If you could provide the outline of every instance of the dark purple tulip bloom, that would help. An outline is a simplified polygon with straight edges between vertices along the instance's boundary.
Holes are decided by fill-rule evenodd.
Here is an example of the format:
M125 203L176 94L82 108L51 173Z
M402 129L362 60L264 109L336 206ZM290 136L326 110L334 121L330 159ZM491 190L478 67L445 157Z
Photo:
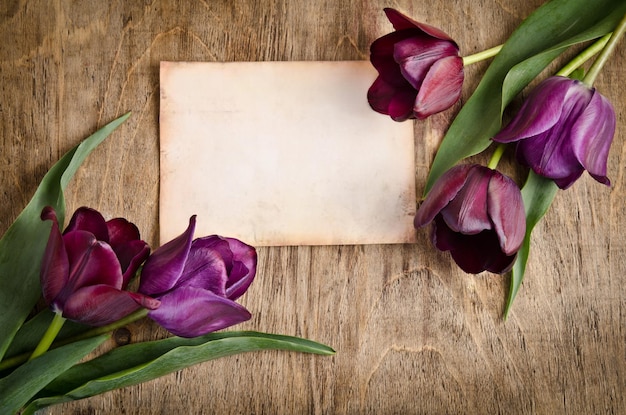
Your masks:
M149 246L140 239L139 231L135 225L122 218L105 221L101 214L95 210L83 207L76 211L64 233L61 233L55 211L50 206L42 210L41 219L52 221L52 228L43 258L40 277L44 299L55 312L70 320L93 326L101 326L114 322L142 307L151 309L159 306L158 300L136 293L125 291L129 281L149 254Z
M501 143L517 142L516 153L518 160L539 175L552 179L562 189L568 188L587 170L592 177L599 182L609 186L610 182L606 175L608 155L615 131L616 120L614 110L610 102L593 88L589 87L579 81L555 75L545 80L534 89L514 119L492 139Z
M393 9L387 8L383 10L396 30L372 42L370 58L379 75L370 88L367 95L370 106L377 112L388 115L396 121L403 121L410 118L422 119L451 107L460 97L464 78L463 63L457 44L446 34L437 28L415 21Z
M209 236L192 240L195 228L195 216L191 216L187 230L178 237L157 249L147 260L142 271L139 291L161 300L161 306L157 309L149 312L148 316L173 334L183 337L195 337L249 320L252 316L244 307L234 301L245 293L255 276L257 258L255 249L235 239L216 236Z
M414 222L416 229L433 222L431 238L435 246L442 251L450 251L455 262L466 272L475 274L486 270L495 273L506 273L512 266L523 240L526 228L525 213L520 189L511 179L495 170L479 165L459 165L449 170L438 179L417 211Z

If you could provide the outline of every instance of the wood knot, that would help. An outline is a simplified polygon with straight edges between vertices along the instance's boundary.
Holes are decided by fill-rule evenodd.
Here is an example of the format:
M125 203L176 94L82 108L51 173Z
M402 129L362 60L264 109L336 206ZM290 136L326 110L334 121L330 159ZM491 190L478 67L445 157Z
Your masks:
M131 333L128 329L124 327L125 328L120 328L114 331L113 336L114 342L115 340L116 345L120 346L125 345L130 343L131 339Z

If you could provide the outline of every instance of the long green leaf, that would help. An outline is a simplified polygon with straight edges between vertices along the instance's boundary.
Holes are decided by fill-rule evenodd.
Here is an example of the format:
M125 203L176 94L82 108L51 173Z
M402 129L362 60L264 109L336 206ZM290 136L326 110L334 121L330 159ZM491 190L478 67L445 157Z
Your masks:
M530 250L530 243L532 231L536 225L546 213L557 193L558 188L552 180L543 177L536 174L531 170L529 173L527 180L522 189L522 195L525 207L526 219L526 231L524 240L522 246L518 252L518 256L511 272L510 288L505 310L505 318L508 316L513 302L521 285L523 279Z
M555 58L571 45L603 36L612 30L626 11L626 3L622 0L599 0L592 2L585 0L552 0L539 8L522 23L506 42L485 73L477 88L468 100L450 126L436 154L425 188L424 195L428 192L434 183L443 173L463 159L481 152L491 144L490 138L497 133L501 126L502 112L512 99Z
M52 380L64 372L105 341L109 336L98 336L62 347L45 353L39 357L22 365L10 374L0 380L0 414L14 414Z
M127 114L106 125L63 156L46 174L30 202L0 240L0 312L0 360L3 357L16 332L23 323L41 295L38 275L41 258L47 242L50 226L49 221L44 222L39 219L42 208L48 205L54 207L62 224L64 218L65 208L63 191L80 165L92 150L131 115Z
M47 406L70 400L82 399L112 390L147 381L202 362L239 353L264 350L283 350L328 355L334 354L334 350L325 345L301 338L254 332L223 332L190 339L174 337L158 341L139 343L121 347L90 361L75 366L64 373L47 386L41 395L28 406L25 415Z

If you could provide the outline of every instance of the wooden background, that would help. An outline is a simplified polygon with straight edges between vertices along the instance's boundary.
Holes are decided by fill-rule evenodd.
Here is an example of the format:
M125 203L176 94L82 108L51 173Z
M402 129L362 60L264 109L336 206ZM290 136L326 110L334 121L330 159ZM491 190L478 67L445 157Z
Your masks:
M595 85L615 104L619 124L609 163L610 188L598 184L586 174L569 190L560 192L550 212L536 230L527 276L508 321L501 319L508 280L495 274L464 275L447 256L433 249L424 230L415 245L261 248L258 278L242 300L254 318L237 328L302 336L328 344L338 351L334 358L283 352L260 352L212 361L144 384L50 409L49 414L140 414L215 413L280 414L595 413L626 413L626 237L625 190L626 56L623 42ZM367 60L371 41L392 30L381 9L389 5L440 28L456 38L464 55L501 43L542 0L396 0L294 1L290 0L120 1L4 0L0 3L0 190L0 232L4 232L26 204L46 171L62 154L100 126L129 110L134 115L90 157L68 189L68 211L85 204L101 210L106 217L124 216L137 224L146 240L156 247L158 231L159 148L158 143L159 61ZM459 106L415 125L418 194L422 190L434 150ZM164 336L164 332L148 322L129 327L133 341ZM465 98L475 86L485 63L468 68ZM210 191L210 177L203 188Z

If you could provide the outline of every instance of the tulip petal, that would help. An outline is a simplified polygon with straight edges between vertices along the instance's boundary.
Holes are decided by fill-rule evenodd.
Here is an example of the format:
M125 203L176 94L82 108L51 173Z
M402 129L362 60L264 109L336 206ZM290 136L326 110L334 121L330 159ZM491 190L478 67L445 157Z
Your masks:
M466 272L474 274L484 271L491 272L497 274L503 274L511 270L518 254L507 255L497 248L497 237L492 231L484 231L483 233L475 235L462 235L466 237L461 249L451 250L451 256L460 267ZM473 269L469 267L476 267Z
M91 285L77 290L68 297L63 309L63 317L67 318L74 321L93 326L102 326L116 321L124 317L140 308L140 304L129 292L116 289L107 285Z
M392 32L377 39L370 45L370 61L381 77L388 83L394 86L404 88L410 84L405 80L397 63L394 58L395 44L407 38L410 34L399 32Z
M228 242L219 239L212 240L207 243L196 243L200 240L193 241L183 272L176 285L176 291L182 287L193 287L208 290L222 297L225 297L225 291L228 278L227 264L232 263L232 254L228 248ZM222 244L227 251L224 255L219 249L215 249L215 244Z
M115 251L117 251L116 247L125 243L136 240L140 240L140 233L136 225L135 225L124 218L115 218L106 222L107 230L109 237L109 243Z
M441 251L449 251L452 249L454 249L457 243L457 234L450 229L439 214L432 222L432 230L430 234L431 240L434 246Z
M536 136L531 138L525 139L517 143L516 152L518 160L523 164L528 166L540 175L555 180L562 179L575 176L579 177L583 170L574 153L569 138L569 132L561 131L558 124L554 128Z
M574 171L568 176L561 178L551 178L554 182L560 189L564 190L568 188L581 176L585 169L581 168Z
M469 235L479 233L485 230L491 229L492 225L487 213L487 195L490 178L493 176L493 170L475 164L469 171L467 175L467 179L464 185L458 192L455 198L445 207L441 211L442 217L448 226L454 231Z
M504 274L510 271L514 264L517 257L517 253L510 255L506 255L505 253L499 252L498 254L493 256L490 262L485 266L485 271L491 272L497 274Z
M607 177L607 167L608 155L615 132L616 124L615 112L610 102L603 96L595 91L589 103L572 127L571 134L571 142L574 154L580 163L598 182L609 185L610 181Z
M67 282L70 272L70 268L68 256L63 241L63 237L60 231L56 214L52 207L47 206L43 210L41 216L42 220L52 220L52 225L49 237L42 260L42 264L40 274L40 278L44 300L49 304L57 297Z
M388 19L392 24L395 30L399 30L414 29L418 27L418 22L412 19L396 10L392 8L384 8L383 10L386 15Z
M367 94L367 98L370 105L374 110L385 115L389 115L396 121L404 121L413 115L413 104L417 91L414 91L408 82L404 81L406 85L402 88L397 88L385 81L382 77L378 77L369 89Z
M530 94L513 120L493 138L493 141L504 143L512 142L535 136L545 132L554 126L561 118L564 104L566 101L566 97L571 89L573 80L567 78L554 76L547 79L538 85Z
M229 278L226 287L226 297L232 300L235 300L245 293L253 281L256 273L257 255L255 248L236 239L232 238L225 238L228 242L233 255L233 266L229 273Z
M367 91L367 98L369 105L376 111L388 115L388 108L390 103L397 91L395 87L385 81L379 75ZM409 99L409 111L411 111L411 105Z
M454 167L444 173L435 183L425 199L420 206L416 214L414 221L414 226L418 228L422 227L433 221L436 215L456 196L460 189L464 186L467 179L468 172L473 168L473 165L463 164Z
M400 67L401 72L405 79L417 90L422 86L424 79L431 68L437 61L447 57L454 56L458 58L458 50L455 45L448 41L444 41L430 37L420 37L414 36L395 43L393 56L395 61ZM459 66L462 73L462 59Z
M79 230L89 232L93 234L99 241L109 242L109 234L104 217L96 210L86 207L81 207L75 211L69 223L64 232L65 233Z
M536 158L539 154L535 149L529 148L530 144L523 143L519 146L525 150L524 156L534 170L539 174L552 179L560 179L573 176L583 169L574 152L571 136L573 127L587 106L591 97L591 91L588 87L577 81L573 81L573 87L569 90L562 107L560 120L549 130L531 139L529 139L542 149L540 158L529 159L529 155Z
M147 243L141 240L133 240L117 246L117 250L115 252L120 263L123 276L123 287L124 289L137 271L141 265L148 257L150 252L150 248Z
M452 258L463 271L472 274L477 274L486 270L500 274L508 271L512 266L516 255L508 256L500 250L498 238L494 231L484 231L478 234L472 235L463 235L450 229L442 218L438 215L433 224L433 232L431 237L434 245L439 249L443 251L450 251Z
M562 179L577 176L582 170L582 166L574 153L571 140L572 128L587 106L591 97L589 88L579 82L570 80L570 88L561 107L560 119L549 129L532 137L521 140L517 146L517 155L521 162L529 166L538 174L551 179Z
M412 19L392 8L383 8L384 11L388 19L397 31L408 29L418 28L429 35L439 39L452 41L452 39L445 33L439 29L424 23L418 22Z
M143 294L129 291L123 291L127 293L133 300L143 308L150 310L154 310L160 307L161 302L159 300Z
M395 121L403 121L410 118L413 118L413 110L412 108L415 94L411 89L406 91L401 91L394 95L388 106L388 115Z
M445 110L449 108L457 102L461 95L464 78L463 63L462 59L458 56L450 56L438 60L434 63L426 75L418 92L414 105L413 111L418 119L424 119L431 115Z
M96 240L94 236L90 232L77 230L67 233L63 236L65 247L67 251L70 265L70 270L69 279L64 290L73 290L90 285L105 284L118 289L122 288L123 279L119 262L116 255L108 244Z
M507 255L513 255L518 251L523 241L526 230L526 220L524 206L520 190L516 183L511 179L496 171L489 182L488 192L487 209L500 243L501 250Z
M188 227L181 235L158 248L149 256L144 265L142 271L139 292L152 296L164 293L175 286L183 271L190 249L195 227L196 216L195 215L190 218Z
M249 320L252 316L244 307L228 299L220 297L208 291L190 287L183 287L169 293L161 297L161 306L157 309L149 312L149 316L160 325L175 335L183 337L194 337L218 330Z
M229 243L227 239L217 235L212 235L208 236L195 239L192 243L192 250L198 249L201 250L207 249L215 251L218 255L224 259L224 261L227 265L227 272L230 272L230 264L234 258L234 254L231 249Z

